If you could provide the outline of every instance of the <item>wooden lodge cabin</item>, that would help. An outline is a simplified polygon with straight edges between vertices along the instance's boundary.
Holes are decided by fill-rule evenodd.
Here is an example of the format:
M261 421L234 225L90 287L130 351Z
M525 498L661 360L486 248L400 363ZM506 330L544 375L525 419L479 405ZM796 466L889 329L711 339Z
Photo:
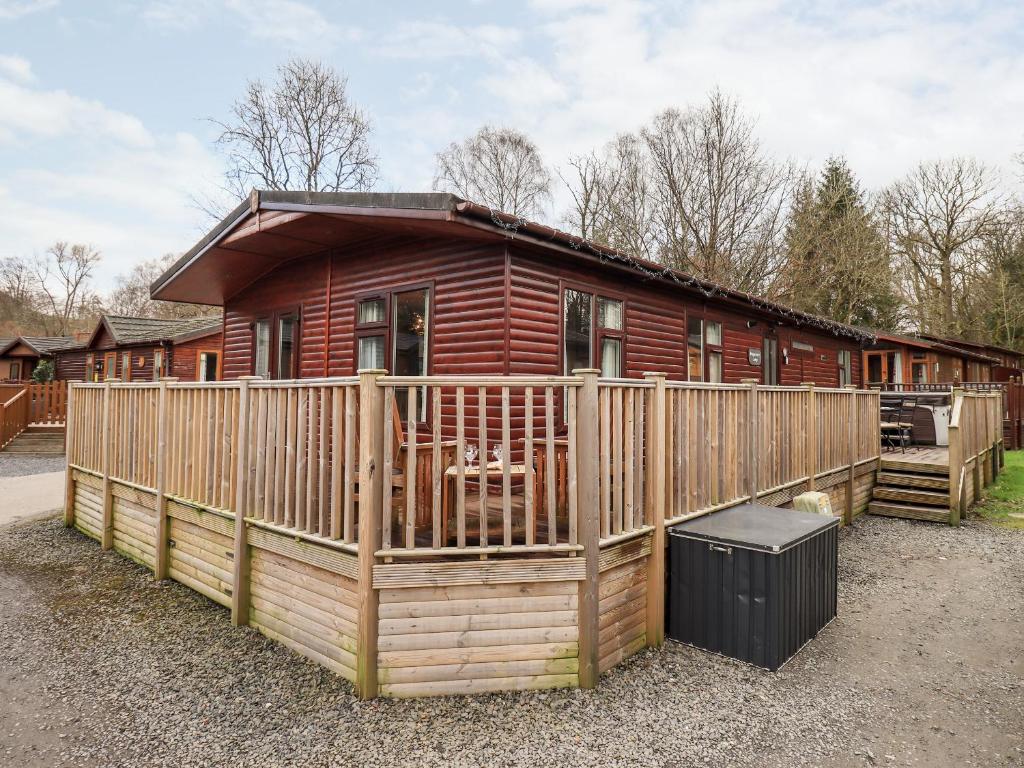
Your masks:
M397 375L559 375L580 368L599 368L604 377L638 378L648 371L664 371L670 379L736 383L752 377L765 384L839 386L860 381L861 344L873 341L871 333L800 312L614 252L541 225L524 222L447 194L311 193L255 191L152 285L152 298L224 306L223 374L226 380L248 375L279 379L353 375L359 368L384 368Z
M978 381L993 381L1004 382L1016 378L1021 378L1024 373L1024 353L1002 346L969 341L961 339L944 338L923 334L923 338L967 351L993 358L995 362L991 369L991 379L979 379ZM975 381L968 377L967 381Z
M123 381L156 380L163 376L174 376L183 381L213 381L221 379L222 363L222 320L219 316L182 319L165 319L103 315L86 344L79 348L56 354L56 379L98 382L115 377Z
M987 382L993 380L993 370L1000 360L992 356L972 349L957 347L939 340L903 335L889 332L875 331L876 341L863 350L861 369L865 374L861 384L866 387L898 388L902 385L946 385L965 382Z
M0 381L28 381L40 361L46 359L54 359L60 353L66 350L74 350L83 347L82 342L72 336L52 337L20 336L14 338L0 339Z

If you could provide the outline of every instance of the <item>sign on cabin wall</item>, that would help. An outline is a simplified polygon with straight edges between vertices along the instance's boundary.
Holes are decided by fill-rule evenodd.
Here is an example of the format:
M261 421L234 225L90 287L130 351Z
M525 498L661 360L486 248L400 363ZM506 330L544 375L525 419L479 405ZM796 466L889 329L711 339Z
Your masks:
M748 361L751 366L760 366L762 362L762 350L757 348L748 348Z

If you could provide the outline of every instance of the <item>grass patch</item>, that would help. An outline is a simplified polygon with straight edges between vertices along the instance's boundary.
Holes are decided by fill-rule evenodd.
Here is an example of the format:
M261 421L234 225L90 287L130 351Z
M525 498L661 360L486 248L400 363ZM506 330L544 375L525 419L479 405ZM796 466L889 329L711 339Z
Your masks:
M984 500L975 507L973 511L983 518L1006 527L1024 530L1024 450L1005 452L1005 465L996 482L986 490Z

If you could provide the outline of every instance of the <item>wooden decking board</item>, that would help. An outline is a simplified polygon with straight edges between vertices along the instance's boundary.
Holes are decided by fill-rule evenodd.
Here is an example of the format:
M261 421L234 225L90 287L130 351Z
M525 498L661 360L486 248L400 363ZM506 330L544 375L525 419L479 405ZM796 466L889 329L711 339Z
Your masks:
M948 464L940 464L882 458L881 463L881 470L886 471L890 470L897 471L903 471L916 472L925 474L948 475Z
M949 523L949 510L940 508L905 504L900 504L872 501L869 505L868 510L870 514L885 516L919 520L932 522Z
M876 486L872 497L876 500L892 501L941 507L948 511L949 508L949 492L944 493L917 489L895 488Z
M878 485L903 487L924 488L943 490L948 490L949 486L948 476L924 475L912 473L892 471L882 471L877 476Z

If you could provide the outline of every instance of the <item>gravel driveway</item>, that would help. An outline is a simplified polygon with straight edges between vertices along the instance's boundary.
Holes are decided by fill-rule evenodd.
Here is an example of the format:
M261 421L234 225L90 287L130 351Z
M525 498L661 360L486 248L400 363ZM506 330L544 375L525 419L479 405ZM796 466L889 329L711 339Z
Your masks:
M62 471L66 468L66 459L65 455L51 456L44 456L4 453L0 453L0 478L7 477L14 477Z
M567 691L424 700L358 702L340 679L248 630L232 630L227 612L177 584L155 584L144 570L48 520L0 530L0 761L9 766L337 766L358 765L415 766L709 766L1024 765L1024 672L1021 657L1024 633L1024 535L975 522L958 529L869 517L841 534L840 617L776 675L670 643L660 652L645 652L605 677L596 691Z

